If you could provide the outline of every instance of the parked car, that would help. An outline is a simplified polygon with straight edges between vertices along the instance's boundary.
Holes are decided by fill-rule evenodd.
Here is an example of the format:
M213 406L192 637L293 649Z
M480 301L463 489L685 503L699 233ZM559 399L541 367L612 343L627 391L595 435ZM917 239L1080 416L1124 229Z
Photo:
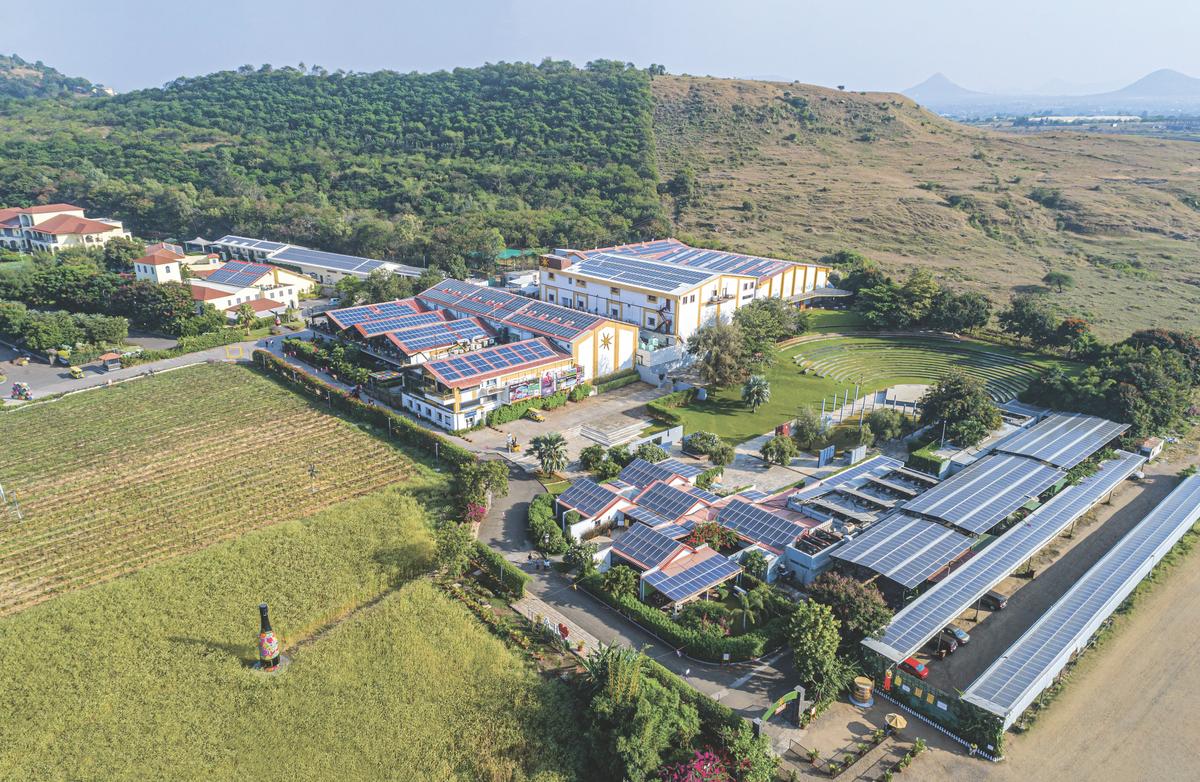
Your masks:
M953 638L959 645L965 645L970 641L970 637L967 632L956 626L950 625L943 629L943 635Z
M900 665L900 667L915 675L919 678L923 680L927 678L929 674L928 667L914 657L907 657Z
M536 409L531 408L526 411L525 416L526 418L536 422L543 422L546 420L544 415Z
M942 634L937 634L926 645L926 652L941 659L957 650L958 646L957 642L953 637L949 637Z
M1009 597L995 590L991 590L984 595L981 599L982 606L988 610L995 611L1005 609Z

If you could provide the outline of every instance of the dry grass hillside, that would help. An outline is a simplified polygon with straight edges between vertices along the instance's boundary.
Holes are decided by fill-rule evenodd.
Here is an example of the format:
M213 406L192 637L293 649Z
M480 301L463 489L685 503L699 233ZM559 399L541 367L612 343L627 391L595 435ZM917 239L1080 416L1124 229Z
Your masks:
M1085 316L1110 338L1147 325L1200 326L1200 145L1188 142L1065 133L1018 137L978 130L940 119L898 94L842 92L806 85L671 76L654 78L656 144L662 178L691 167L700 185L700 200L676 214L677 232L731 248L803 259L849 248L872 256L896 274L914 266L928 267L953 285L980 289L1002 304L1014 291L1037 287L1048 270L1068 271L1076 285L1059 295L1063 309Z

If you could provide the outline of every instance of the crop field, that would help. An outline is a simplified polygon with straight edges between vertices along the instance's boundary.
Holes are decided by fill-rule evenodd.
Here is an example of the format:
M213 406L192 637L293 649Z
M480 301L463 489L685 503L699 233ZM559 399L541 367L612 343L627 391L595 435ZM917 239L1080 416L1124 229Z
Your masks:
M1036 375L1056 362L1069 367L1067 362L1001 346L978 342L902 337L835 337L805 342L782 349L766 373L772 394L770 401L753 414L741 400L740 385L711 393L708 399L674 410L684 420L685 431L711 431L734 443L747 441L796 416L805 405L819 411L822 399L851 390L858 384L860 396L899 384L932 384L954 367L985 381L993 397L1000 400L1012 398Z
M439 480L435 473L407 458L398 450L334 416L327 415L279 385L241 366L219 364L183 369L0 415L4 457L0 461L0 485L19 502L23 522L0 513L0 616L11 614L60 593L100 583L150 565L289 518L301 517L399 481L414 487Z
M510 780L534 777L547 782L576 776L574 720L564 684L543 678L424 578L434 553L425 512L404 487L391 487L300 519L294 518L144 569L125 578L68 594L0 619L0 689L5 715L0 722L0 779L364 779ZM290 663L273 675L252 670L258 629L257 602L269 601L274 626Z

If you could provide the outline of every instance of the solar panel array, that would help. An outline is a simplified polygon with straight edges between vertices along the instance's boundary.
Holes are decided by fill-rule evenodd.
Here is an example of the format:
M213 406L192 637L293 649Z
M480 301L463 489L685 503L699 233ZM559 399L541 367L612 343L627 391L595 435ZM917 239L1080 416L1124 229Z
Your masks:
M398 348L408 354L468 342L491 339L494 335L475 318L434 323L413 326L388 333L388 339Z
M585 331L593 328L603 320L600 316L559 306L551 303L527 300L527 304L506 317L503 321L511 326L570 340Z
M603 253L631 256L734 274L743 274L761 278L770 276L796 264L795 262L722 251L694 248L673 239L666 239L612 247L586 252L589 257ZM566 250L557 250L557 254L563 254Z
M688 479L694 478L706 471L705 468L694 464L687 463L675 458L669 458L658 463L662 467L668 469L675 474Z
M1023 455L1043 461L1063 469L1069 469L1078 464L1129 428L1129 424L1121 424L1097 417L1070 413L1055 413L1033 426L1017 432L997 445L995 451Z
M734 500L719 510L717 520L721 525L752 541L765 544L779 550L793 543L803 530L800 526L782 517L738 499Z
M206 278L206 282L235 286L240 288L252 286L261 278L273 270L269 265L239 261L230 261L220 268L215 270Z
M627 483L643 489L657 481L669 481L673 476L669 469L656 465L638 457L633 460L619 473L618 478Z
M1152 568L1200 517L1200 475L1186 479L1099 560L999 658L965 690L964 699L1003 717L1006 729L1045 687L1049 685L1075 652L1083 648L1100 625L1120 604Z
M664 482L656 482L650 486L634 500L638 505L649 509L669 520L673 521L684 515L694 506L698 504L698 499L685 491L675 488Z
M419 294L418 298L431 306L455 310L493 319L508 326L541 335L570 340L603 322L603 317L549 303L538 301L502 290L485 288L460 281L448 279Z
M272 260L305 265L315 266L345 273L368 272L383 265L380 261L363 257L345 255L295 246L290 246L272 255Z
M355 327L356 331L364 338L373 338L394 331L444 321L444 316L439 312L426 312L380 318L358 323Z
M674 575L668 575L660 571L644 576L645 581L673 602L686 599L717 585L741 572L741 567L723 556L715 555Z
M671 520L664 517L645 507L639 506L634 506L624 511L625 518L635 520L652 527L658 527L671 524Z
M907 588L916 587L945 567L971 546L972 538L935 522L900 513L886 518L852 540L831 551L831 557L870 568Z
M359 324L390 317L395 317L419 313L419 308L410 300L395 300L387 302L358 306L327 311L325 315L341 329L348 328Z
M226 235L211 243L213 245L223 245L245 249L258 250L270 253L281 250L289 246L287 244L233 235Z
M863 461L823 481L816 486L799 491L791 495L791 499L801 502L827 493L839 486L844 486L864 481L867 475L884 475L904 465L901 461L880 455Z
M1067 488L1003 534L940 582L897 613L880 639L866 639L863 644L897 662L908 656L1032 556L1135 471L1145 461L1142 457L1119 451L1118 458L1104 463L1098 472Z
M769 496L767 493L754 489L750 489L736 495L750 502L758 502L765 499Z
M613 545L614 552L635 564L647 569L659 567L673 554L683 546L670 537L659 532L644 524L635 524L617 538Z
M717 502L722 498L708 491L698 487L693 486L686 489L687 492L709 504L712 504Z
M585 519L590 518L606 509L619 496L607 488L587 478L582 478L573 482L570 487L559 496L558 501L565 505L578 511Z
M904 511L934 517L953 524L971 533L985 532L1065 476L1061 471L1031 459L1014 455L998 454L985 457L905 504Z
M518 370L527 366L531 367L554 360L569 358L556 351L542 339L529 340L491 347L457 356L427 362L424 367L448 386L467 385L491 375Z
M698 270L648 260L604 253L599 253L570 267L568 271L613 282L626 283L647 289L666 292L691 289L713 278L716 274L710 271Z

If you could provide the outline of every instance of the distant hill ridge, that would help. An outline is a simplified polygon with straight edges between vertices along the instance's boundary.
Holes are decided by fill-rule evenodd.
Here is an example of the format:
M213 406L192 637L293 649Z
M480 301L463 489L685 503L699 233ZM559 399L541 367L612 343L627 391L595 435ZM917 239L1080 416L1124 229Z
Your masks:
M1158 99L1163 100L1200 100L1200 78L1195 78L1171 69L1159 69L1118 90L1084 95L1066 95L1060 96L989 93L971 90L956 84L940 71L919 84L902 91L903 94L921 103L933 106L958 102L996 103L1009 99L1013 100L1032 99L1046 103L1057 101L1068 103L1086 103L1092 101L1107 101L1123 99L1142 101Z
M87 95L112 94L112 91L81 77L70 77L39 61L29 62L14 53L13 55L0 55L0 96L8 96L16 98L47 98L65 95Z

